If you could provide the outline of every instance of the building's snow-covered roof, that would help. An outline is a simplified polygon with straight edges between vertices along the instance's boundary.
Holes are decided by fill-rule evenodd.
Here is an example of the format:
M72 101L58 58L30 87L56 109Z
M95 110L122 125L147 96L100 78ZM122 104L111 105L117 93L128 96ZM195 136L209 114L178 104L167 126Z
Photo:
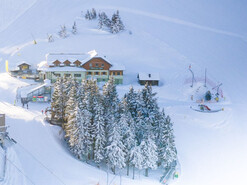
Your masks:
M63 67L49 67L39 68L37 69L41 71L52 72L79 72L86 71L84 68L80 67L75 67L65 66Z
M93 50L86 53L48 53L46 56L46 60L49 65L53 63L54 61L59 60L60 62L64 62L64 61L68 60L73 63L74 62L77 60L78 60L83 63L82 64L86 62L92 58L98 55L96 51L94 50Z
M151 81L156 80L160 80L159 74L157 73L143 73L141 72L138 74L139 80L151 80L149 81L153 80Z
M99 57L103 59L107 62L112 65L110 69L111 70L125 70L125 66L122 66L124 65L113 63L115 64L110 63L106 57L107 56L100 55L94 50L93 50L86 53L50 53L46 55L46 61L42 61L42 62L38 64L38 70L43 71L85 71L85 69L76 67L74 67L73 62L76 62L74 61L79 60L82 64L82 65L89 61L91 59L95 57ZM71 67L67 66L65 67L61 67L62 66L65 64L61 63L59 67L48 67L50 66L54 66L53 63L53 62L57 60L61 61L59 62L64 62L64 61L69 60L71 63L72 61Z
M16 66L23 65L21 64L26 64L31 66L32 65L27 62L23 60L24 61L20 61L16 63Z
M119 64L113 63L110 69L111 70L125 70L125 66L121 64Z

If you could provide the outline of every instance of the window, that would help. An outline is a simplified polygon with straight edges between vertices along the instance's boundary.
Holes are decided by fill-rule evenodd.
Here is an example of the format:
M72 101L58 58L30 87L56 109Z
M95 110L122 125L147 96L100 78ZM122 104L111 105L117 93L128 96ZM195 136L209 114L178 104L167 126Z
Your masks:
M99 75L99 72L96 72L93 74L98 75Z
M74 77L81 77L81 74L74 74Z
M104 64L102 62L101 67L104 67Z
M120 75L120 72L117 72L117 75Z
M100 65L97 63L94 65L97 67Z
M87 72L87 75L91 75L93 73L91 72Z
M61 77L61 74L53 74L57 77Z
M65 77L70 77L72 75L70 74L65 74Z
M102 75L106 75L106 72L102 72Z
M92 67L92 63L90 63L89 66Z

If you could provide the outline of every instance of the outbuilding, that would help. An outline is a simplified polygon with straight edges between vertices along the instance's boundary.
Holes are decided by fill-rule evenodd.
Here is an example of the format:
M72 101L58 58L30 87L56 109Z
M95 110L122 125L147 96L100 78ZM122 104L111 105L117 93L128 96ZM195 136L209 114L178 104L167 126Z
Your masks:
M137 76L139 84L142 85L149 84L147 85L158 86L159 84L160 78L158 73L143 73L142 72L138 73L138 76Z

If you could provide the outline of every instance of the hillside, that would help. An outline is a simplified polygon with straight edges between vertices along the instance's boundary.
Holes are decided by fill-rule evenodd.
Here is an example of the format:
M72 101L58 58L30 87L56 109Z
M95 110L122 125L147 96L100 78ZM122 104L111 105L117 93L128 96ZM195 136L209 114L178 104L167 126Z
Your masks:
M246 109L247 97L246 77L247 61L247 34L246 14L247 3L242 1L224 0L215 1L173 0L137 1L123 0L118 1L108 0L104 1L96 0L89 1L85 0L62 1L56 0L22 0L17 2L13 0L2 0L0 6L0 111L7 114L7 124L10 125L9 134L21 145L16 145L10 156L26 176L22 174L15 168L6 171L8 179L3 183L22 184L83 184L95 184L99 182L106 185L106 173L77 160L64 148L58 128L45 124L41 112L48 104L31 104L29 109L24 109L19 106L13 107L17 87L29 84L34 82L12 78L5 72L5 60L9 61L10 67L15 67L18 62L24 60L35 66L45 59L45 54L51 52L87 52L94 49L103 54L111 61L125 65L124 85L118 86L118 91L120 96L127 92L131 84L137 89L141 88L137 83L136 76L138 72L159 72L161 79L161 86L153 88L158 94L158 101L161 108L165 108L165 112L171 116L174 126L179 158L181 165L181 175L176 185L226 185L230 184L245 185L247 181L245 175L247 168L247 147L246 140L247 122ZM187 68L190 64L197 77L203 77L205 68L207 68L209 78L216 83L221 82L226 100L219 105L224 107L225 111L213 114L206 114L194 112L189 108L191 91L190 86L184 82L191 76ZM120 15L126 27L126 31L115 35L97 29L97 21L86 21L80 13L92 8L100 11L104 11L110 16L115 10L120 10ZM158 184L159 176L154 172L149 179L142 176L134 181L129 178L123 177L123 184ZM56 35L62 25L66 25L69 31L75 20L78 27L78 34L62 39ZM55 35L54 43L47 43L47 33ZM114 183L119 185L119 177L115 177ZM33 45L33 38L37 41L37 45Z

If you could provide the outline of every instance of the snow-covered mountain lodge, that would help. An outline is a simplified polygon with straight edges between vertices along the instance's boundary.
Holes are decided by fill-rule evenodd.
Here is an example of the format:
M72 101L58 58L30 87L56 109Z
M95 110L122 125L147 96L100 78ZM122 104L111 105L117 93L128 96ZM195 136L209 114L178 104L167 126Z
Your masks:
M52 83L55 82L58 77L72 77L80 81L87 79L94 79L98 82L105 82L109 80L109 76L113 76L116 84L123 84L123 71L125 70L125 66L113 64L108 61L105 56L99 56L96 51L91 51L86 54L82 53L50 53L46 55L46 61L41 62L38 66L39 76L40 80L50 79Z

